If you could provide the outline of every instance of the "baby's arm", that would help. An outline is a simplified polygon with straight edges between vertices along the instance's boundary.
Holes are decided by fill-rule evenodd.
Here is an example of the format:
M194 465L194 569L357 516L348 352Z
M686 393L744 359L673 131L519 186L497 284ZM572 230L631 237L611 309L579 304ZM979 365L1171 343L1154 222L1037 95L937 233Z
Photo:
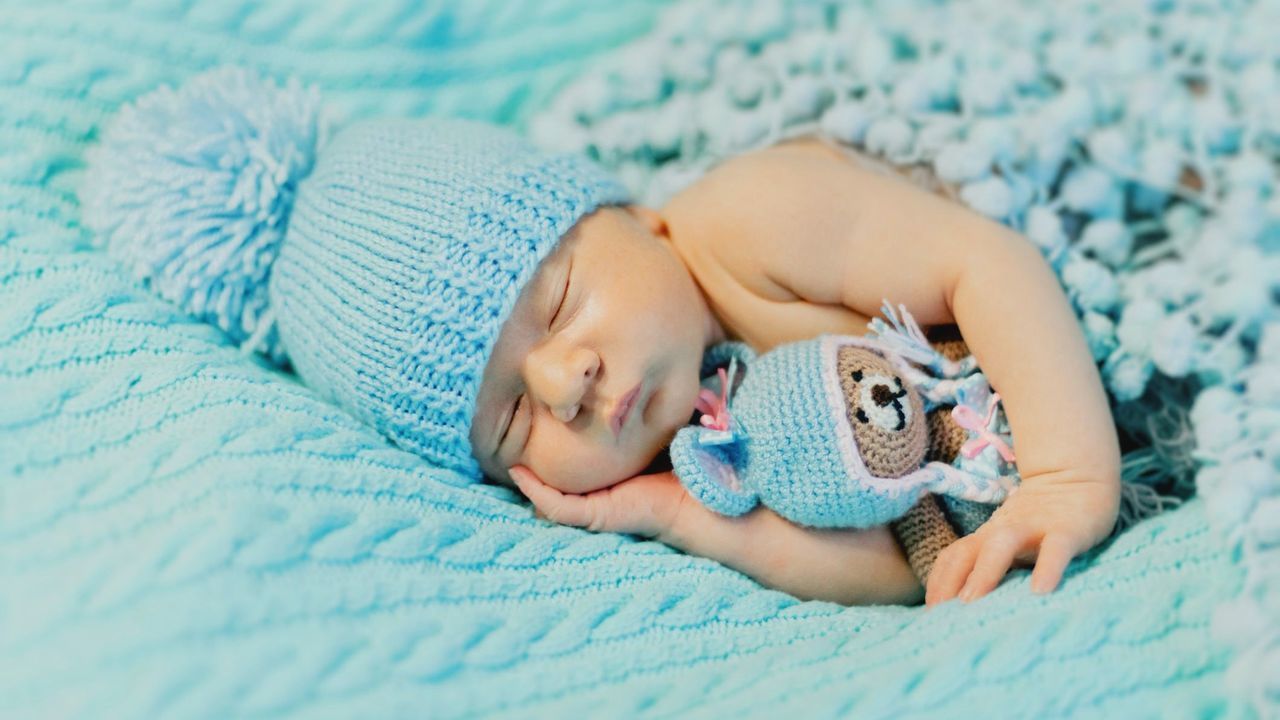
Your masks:
M826 600L848 605L887 604L917 604L924 598L924 590L913 573L905 555L887 527L858 530L808 528L788 521L762 505L739 517L720 516L686 495L673 525L657 539L691 554L709 557L750 576L763 585L784 591L802 599Z
M1119 442L1101 379L1061 285L1035 246L1012 229L891 175L872 171L813 144L782 146L731 160L709 176L698 199L716 221L706 240L729 272L744 284L763 276L794 299L761 306L754 316L758 327L774 320L781 330L791 305L842 306L867 317L877 314L884 297L905 305L923 326L956 323L994 389L1001 393L1014 440L1022 485L978 531L954 543L940 554L929 576L928 602L981 596L996 586L1014 561L1035 562L1031 588L1044 592L1056 587L1068 562L1108 536L1119 509Z
M1022 485L978 532L953 544L940 554L930 578L929 600L932 604L958 595L965 601L984 595L997 586L1014 559L1036 560L1031 586L1038 593L1053 590L1072 557L1090 549L1110 533L1118 514L1120 490L1120 449L1105 390L1081 330L1055 275L1033 245L1017 236L1001 234L980 245L983 255L963 268L950 295L950 305L966 341L991 384L1001 394L1014 440Z
M533 502L540 515L554 522L601 531L628 533L653 538L693 555L710 558L747 575L766 587L781 590L803 599L827 600L843 604L916 604L925 594L891 532L883 527L861 530L833 530L808 528L791 523L763 506L736 518L716 514L693 499L671 472L643 475L585 495L565 494L545 484L519 465L510 471L520 490Z

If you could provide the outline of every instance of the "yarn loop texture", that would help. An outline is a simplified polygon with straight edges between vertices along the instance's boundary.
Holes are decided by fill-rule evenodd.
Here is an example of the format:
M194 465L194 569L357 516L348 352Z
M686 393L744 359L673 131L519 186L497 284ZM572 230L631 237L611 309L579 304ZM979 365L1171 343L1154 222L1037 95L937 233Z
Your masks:
M230 67L202 75L177 89L164 87L123 108L88 155L89 169L82 187L84 223L109 250L155 291L200 319L211 322L249 350L259 350L279 364L285 360L268 300L268 279L284 236L299 181L309 173L326 132L317 88L305 88L293 77L281 87L243 68Z

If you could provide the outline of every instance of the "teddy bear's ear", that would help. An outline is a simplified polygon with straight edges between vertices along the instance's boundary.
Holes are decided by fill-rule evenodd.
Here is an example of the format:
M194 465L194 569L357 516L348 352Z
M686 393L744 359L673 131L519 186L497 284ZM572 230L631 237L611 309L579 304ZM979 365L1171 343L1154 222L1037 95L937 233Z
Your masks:
M673 470L683 485L694 498L713 511L723 515L734 516L742 515L756 506L759 500L757 494L744 487L730 459L728 446L703 445L698 442L700 433L712 432L706 427L688 426L677 432L670 449Z

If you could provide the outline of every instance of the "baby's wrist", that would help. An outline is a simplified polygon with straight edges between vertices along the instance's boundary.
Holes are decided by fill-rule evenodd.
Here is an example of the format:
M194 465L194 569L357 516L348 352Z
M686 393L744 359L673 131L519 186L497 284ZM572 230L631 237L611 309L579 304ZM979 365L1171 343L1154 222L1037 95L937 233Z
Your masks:
M750 563L753 556L751 544L759 534L761 518L758 510L739 517L731 517L718 514L700 503L680 485L681 496L663 531L658 534L657 540L690 554L709 558L741 570L745 563Z
M690 507L698 504L681 484L679 497L674 511L660 524L660 529L655 539L666 544L683 549L688 547L690 532L690 523L689 516L697 509Z

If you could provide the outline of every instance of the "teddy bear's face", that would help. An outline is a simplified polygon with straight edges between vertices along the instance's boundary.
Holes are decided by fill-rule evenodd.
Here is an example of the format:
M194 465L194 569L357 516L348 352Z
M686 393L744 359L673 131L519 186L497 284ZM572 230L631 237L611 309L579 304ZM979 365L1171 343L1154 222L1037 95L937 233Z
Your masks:
M879 477L899 477L920 467L927 449L927 424L920 395L898 376L889 362L874 351L856 346L840 347L837 354L838 369L846 404L846 415L852 427L859 452L869 471Z

